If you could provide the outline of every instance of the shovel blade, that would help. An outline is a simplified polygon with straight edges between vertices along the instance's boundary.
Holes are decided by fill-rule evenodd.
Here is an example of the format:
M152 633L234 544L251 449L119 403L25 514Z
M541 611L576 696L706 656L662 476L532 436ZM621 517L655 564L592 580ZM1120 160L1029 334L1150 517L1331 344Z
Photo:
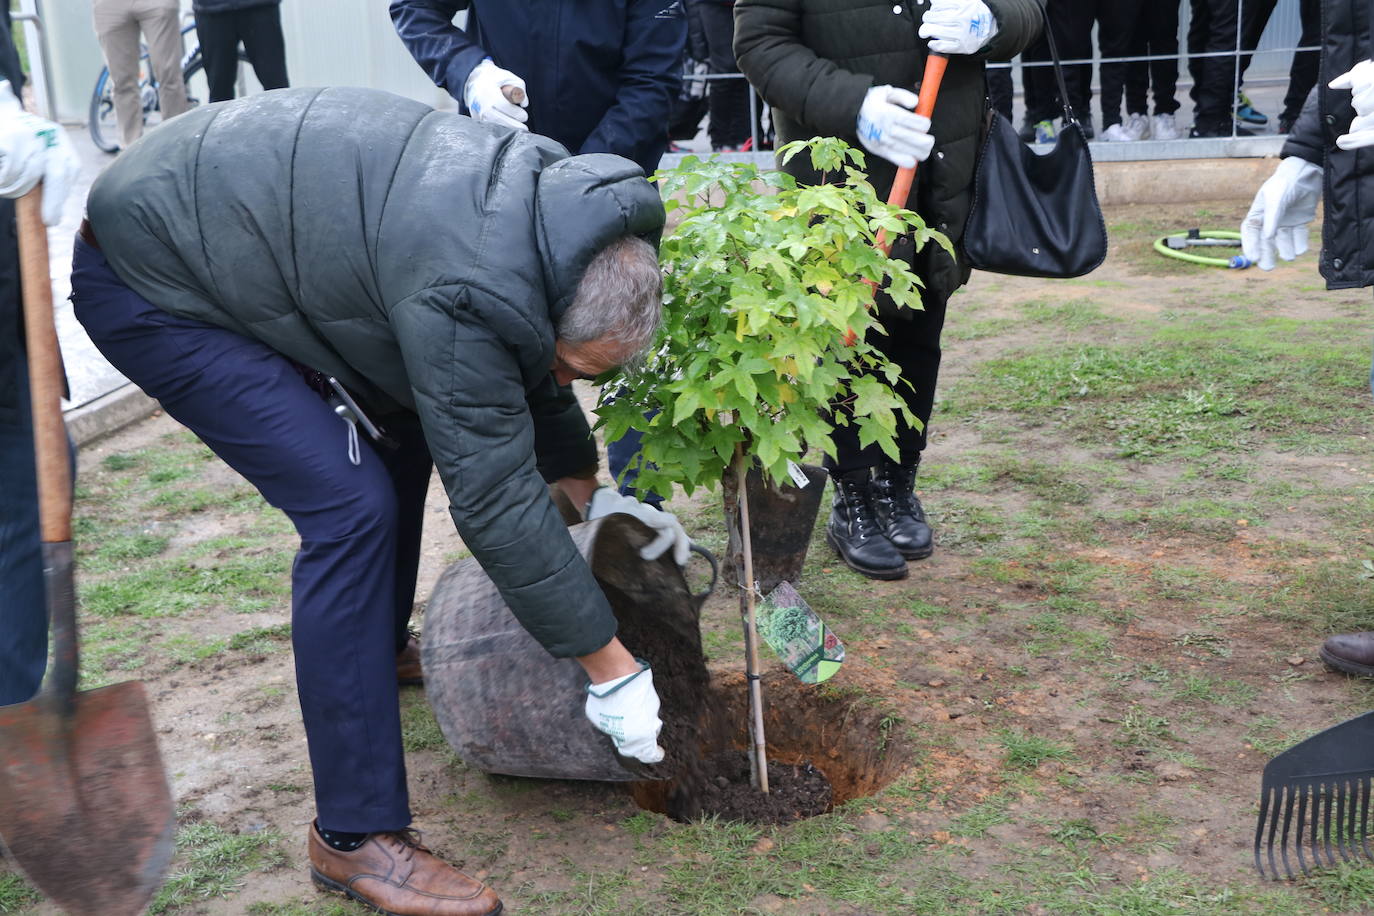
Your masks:
M26 703L0 707L0 839L33 884L68 913L134 916L141 913L161 884L174 852L175 811L141 682L128 682L76 694L72 713L68 716L47 692Z

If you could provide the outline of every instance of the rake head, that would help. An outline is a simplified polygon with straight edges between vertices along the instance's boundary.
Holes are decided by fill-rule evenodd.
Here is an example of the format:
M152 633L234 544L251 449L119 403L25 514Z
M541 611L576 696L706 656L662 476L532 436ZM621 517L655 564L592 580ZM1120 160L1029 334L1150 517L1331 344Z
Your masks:
M1327 729L1275 757L1265 766L1254 846L1255 864L1261 875L1275 880L1309 874L1312 870L1360 860L1374 861L1369 837L1371 798L1374 793L1374 711Z

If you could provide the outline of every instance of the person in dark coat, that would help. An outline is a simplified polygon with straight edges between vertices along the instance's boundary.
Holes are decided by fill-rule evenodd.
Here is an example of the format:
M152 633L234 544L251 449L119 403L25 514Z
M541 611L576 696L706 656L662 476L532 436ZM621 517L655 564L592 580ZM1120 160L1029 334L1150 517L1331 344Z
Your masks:
M315 882L397 915L466 916L499 912L495 893L418 848L411 836L397 693L415 584L423 503L432 465L438 465L458 531L523 626L554 656L577 658L590 676L586 715L626 756L657 763L658 703L651 672L620 645L610 605L574 545L546 486L553 481L589 519L618 511L636 515L660 535L641 552L685 562L689 543L675 518L595 485L596 445L577 402L562 400L560 385L608 371L648 343L658 326L662 285L655 248L665 217L659 194L633 162L605 154L574 156L549 139L443 112L387 93L361 89L287 89L196 110L132 147L94 183L73 262L74 311L101 353L291 517L302 539L292 574L292 629L298 689L314 776L318 819L309 832L309 857ZM374 440L330 406L336 381L382 433Z
M668 129L681 76L680 61L688 33L682 0L616 0L594 3L547 0L392 0L390 12L399 36L425 72L475 118L548 136L575 153L609 152L636 161L647 175L655 170L668 145ZM639 449L643 433L634 430L607 446L609 470L622 483L621 493L633 496L635 471L627 471ZM468 11L465 30L453 25L456 14Z
M1291 260L1307 250L1309 225L1315 217L1318 199L1324 200L1324 217L1318 267L1330 290L1374 286L1374 153L1374 46L1369 29L1368 5L1360 0L1321 0L1320 75L1281 151L1281 163L1259 191L1241 227L1244 253L1263 269L1272 269L1278 259ZM1374 630L1332 635L1321 645L1320 656L1327 665L1349 674L1374 678Z
M75 155L60 126L23 112L15 93L21 92L25 79L12 39L8 6L0 11L0 81L0 124L0 706L29 700L39 688L47 661L47 617L39 523L35 463L14 201L44 178L44 220L52 225L59 221L67 189L79 170Z
M985 60L1007 60L1023 50L1040 32L1042 16L1037 0L934 0L922 5L861 0L741 0L736 8L736 51L742 71L773 109L779 144L820 135L837 136L869 149L868 175L881 197L887 196L899 165L911 166L924 158L910 202L930 227L942 231L958 246L970 208L972 180L980 132L986 120ZM890 461L876 445L862 446L855 425L839 426L835 434L837 457L825 459L836 489L826 538L850 567L873 578L901 578L907 574L906 560L930 556L933 538L914 487L932 409L940 358L940 335L948 297L969 278L970 268L933 243L916 252L909 236L895 241L892 256L906 259L923 282L923 310L896 310L884 295L877 300L887 334L875 333L871 342L899 367L909 386L901 389L919 426L898 425L899 462ZM952 54L931 123L910 111L929 50ZM782 166L805 184L820 181L803 155Z
M263 90L289 87L286 64L285 47L280 15L280 0L194 0L193 9L196 19L196 30L204 62L210 103L234 99L239 64L238 49L241 43Z

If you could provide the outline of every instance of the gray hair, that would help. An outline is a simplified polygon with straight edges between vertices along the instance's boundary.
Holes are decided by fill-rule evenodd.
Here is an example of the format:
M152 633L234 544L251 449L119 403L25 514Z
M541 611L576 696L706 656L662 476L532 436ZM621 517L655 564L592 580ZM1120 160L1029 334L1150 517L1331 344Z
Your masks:
M651 343L661 322L662 292L662 275L654 246L636 236L625 236L611 243L593 258L577 288L574 300L558 322L557 336L571 345L607 338L624 345L627 355L639 353Z

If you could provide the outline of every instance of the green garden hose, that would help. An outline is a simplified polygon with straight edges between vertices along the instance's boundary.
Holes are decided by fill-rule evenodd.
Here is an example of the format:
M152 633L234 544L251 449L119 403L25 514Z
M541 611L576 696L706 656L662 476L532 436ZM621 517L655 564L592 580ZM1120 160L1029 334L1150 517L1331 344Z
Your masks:
M1155 251L1165 256L1197 264L1235 269L1249 268L1253 262L1242 254L1229 257L1212 257L1191 253L1185 249L1192 247L1201 247L1224 246L1241 239L1240 233L1228 230L1209 230L1191 229L1182 235L1176 234L1162 237L1156 240L1153 246ZM1171 241L1182 247L1174 247L1170 245Z

